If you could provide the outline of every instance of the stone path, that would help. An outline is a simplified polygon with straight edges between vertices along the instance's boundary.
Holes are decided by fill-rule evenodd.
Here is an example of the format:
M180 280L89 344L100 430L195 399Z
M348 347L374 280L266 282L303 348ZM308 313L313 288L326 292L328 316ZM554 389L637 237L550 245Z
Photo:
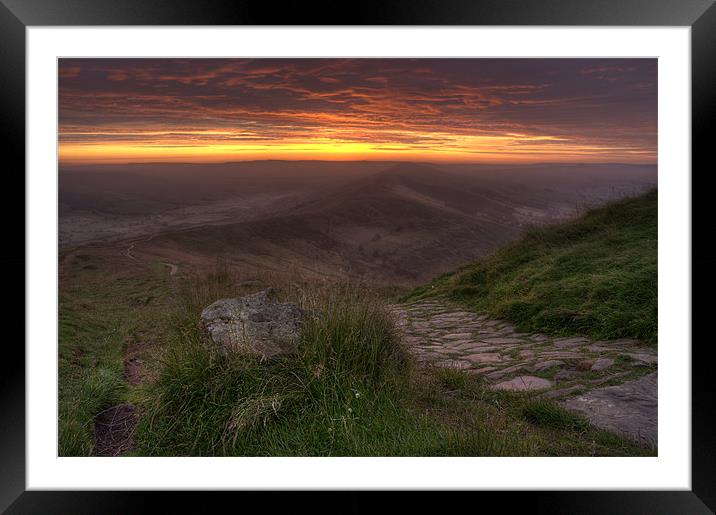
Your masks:
M422 301L417 303L390 306L396 316L403 339L420 363L430 366L461 369L471 374L480 374L496 390L531 392L535 395L554 399L568 409L582 413L595 425L630 437L645 444L656 446L657 422L657 396L656 385L657 351L630 339L595 341L582 337L553 338L542 334L518 333L511 324L465 311L459 307L436 301Z

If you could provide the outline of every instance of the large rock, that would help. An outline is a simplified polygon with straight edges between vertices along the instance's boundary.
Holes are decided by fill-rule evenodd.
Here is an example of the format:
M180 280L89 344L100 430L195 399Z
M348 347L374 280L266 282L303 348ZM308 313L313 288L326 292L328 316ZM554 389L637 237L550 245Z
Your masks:
M267 357L279 354L289 354L296 351L300 336L300 325L303 314L302 310L293 304L277 302L273 290L269 289L243 297L222 299L215 302L202 311L200 319L200 328L221 352L237 352Z
M596 389L579 396L569 399L565 403L566 408L583 414L596 426L625 435L640 443L655 447L657 446L658 406L658 380L657 371L635 380L623 383L619 385Z

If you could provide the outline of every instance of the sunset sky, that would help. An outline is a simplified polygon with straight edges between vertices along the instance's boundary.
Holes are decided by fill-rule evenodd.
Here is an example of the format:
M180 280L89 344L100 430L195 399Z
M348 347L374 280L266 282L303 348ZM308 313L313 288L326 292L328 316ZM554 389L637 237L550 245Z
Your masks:
M657 155L657 61L653 59L59 59L59 155L61 163L184 162L218 162L262 159L391 160L446 162L600 162L655 163Z

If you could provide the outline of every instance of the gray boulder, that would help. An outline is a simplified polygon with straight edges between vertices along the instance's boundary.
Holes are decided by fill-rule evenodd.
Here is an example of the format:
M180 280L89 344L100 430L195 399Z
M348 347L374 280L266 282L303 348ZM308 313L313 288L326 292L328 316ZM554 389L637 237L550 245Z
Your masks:
M619 433L631 438L640 443L656 447L658 442L658 379L657 372L653 372L638 379L613 386L596 389L579 396L567 400L564 405L567 409L584 414L595 426Z
M302 310L293 304L277 302L273 289L269 288L260 292L243 297L222 299L215 302L204 309L201 314L199 326L221 352L236 352L266 357L282 354L289 354L296 351L300 337L300 325L303 315Z

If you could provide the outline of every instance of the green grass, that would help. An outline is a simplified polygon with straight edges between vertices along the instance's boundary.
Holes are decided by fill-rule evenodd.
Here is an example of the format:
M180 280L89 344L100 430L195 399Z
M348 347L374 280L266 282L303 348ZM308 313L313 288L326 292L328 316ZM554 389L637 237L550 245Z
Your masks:
M135 434L136 455L165 456L516 456L539 455L647 455L651 452L594 428L553 426L531 422L522 412L526 397L489 391L478 378L457 370L419 371L397 340L394 323L378 297L360 287L335 285L284 288L282 296L302 306L310 314L305 320L298 354L261 361L238 355L223 355L212 352L196 329L201 307L220 297L239 294L232 280L214 275L204 280L187 281L178 295L175 312L168 320L162 354L156 360L155 380L147 384L137 397L142 416Z
M128 274L108 275L105 262L82 255L69 274L64 274L59 300L58 389L58 448L60 456L85 456L91 453L93 445L92 435L94 418L100 411L125 399L129 393L122 374L124 351L133 334L154 311L153 298L161 291L154 279Z
M438 296L447 297L477 311L511 321L522 331L535 331L562 336L578 334L598 339L635 338L655 345L657 340L657 191L653 190L645 195L616 202L589 212L575 221L531 231L520 241L505 247L482 260L440 277L431 283L418 288L403 299L408 301Z
M402 435L408 430L396 398L407 386L410 367L408 357L396 341L392 323L375 299L358 290L348 287L322 290L316 293L294 292L294 298L308 312L301 335L300 353L295 356L276 357L266 361L239 355L220 355L209 350L196 331L198 310L189 307L203 305L208 299L199 300L212 289L202 286L184 297L190 301L180 304L178 315L170 322L173 330L155 382L147 387L142 407L146 414L138 428L136 440L139 454L158 455L334 455L379 454L394 445L395 435L385 433L385 422L397 429L403 426ZM421 432L412 427L415 438Z
M521 408L521 413L524 418L531 423L539 426L560 429L570 431L574 430L586 432L589 428L589 424L582 418L573 413L559 407L552 402L537 399L526 402Z
M63 273L60 301L59 396L60 456L89 455L92 447L92 424L97 413L108 406L126 402L135 403L139 417L131 455L166 456L649 456L655 453L593 426L553 403L532 399L525 395L489 390L479 377L457 370L418 370L396 336L394 321L382 302L385 296L359 286L297 282L275 282L282 297L303 307L308 314L302 327L299 354L261 361L237 355L222 355L211 352L196 327L201 309L219 298L243 295L265 287L266 280L248 284L223 262L210 275L194 276L183 270L181 278L170 278L164 266L129 264L123 255L105 259L95 256L77 261ZM123 383L122 363L129 342L153 342L145 358L147 380L136 388Z
M59 455L64 456L80 456L89 454L92 447L92 424L95 414L102 409L115 403L123 394L121 328L111 323L103 323L91 315L92 301L81 300L71 295L64 295L60 298L59 343Z

